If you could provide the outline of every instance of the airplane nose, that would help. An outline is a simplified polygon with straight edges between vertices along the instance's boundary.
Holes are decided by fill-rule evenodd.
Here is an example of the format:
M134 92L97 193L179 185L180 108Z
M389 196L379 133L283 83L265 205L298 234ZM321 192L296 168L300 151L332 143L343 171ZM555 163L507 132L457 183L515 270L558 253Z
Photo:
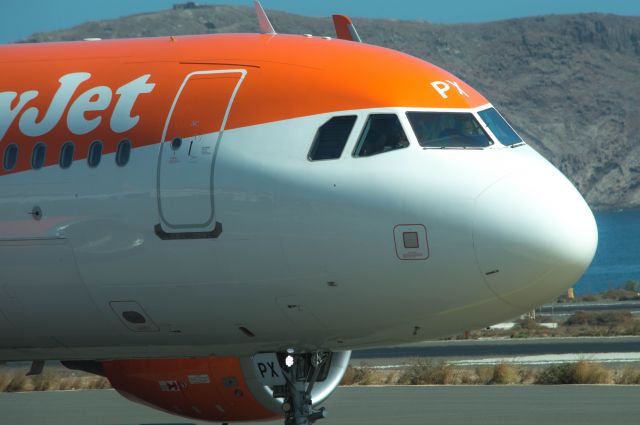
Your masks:
M550 166L536 172L523 170L503 178L487 188L476 198L474 216L473 233L474 247L479 268L487 285L499 298L515 307L528 309L533 308L561 294L575 283L585 271L594 257L598 238L596 223L591 210L577 190L561 173Z

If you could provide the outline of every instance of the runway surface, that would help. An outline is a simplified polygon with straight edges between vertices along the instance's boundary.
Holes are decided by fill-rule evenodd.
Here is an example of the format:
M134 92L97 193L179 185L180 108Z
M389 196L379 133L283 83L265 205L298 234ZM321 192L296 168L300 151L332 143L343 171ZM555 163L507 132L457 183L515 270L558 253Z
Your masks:
M588 360L589 354L598 353L640 353L640 337L582 337L580 338L543 338L509 339L467 340L437 341L430 341L408 346L354 351L352 355L352 364L380 365L400 363L414 358L423 357L441 360L448 360L495 357L528 356L562 354L584 354Z
M330 417L316 423L323 425L351 424L356 425L420 425L424 424L451 425L566 425L639 424L640 386L444 386L422 387L353 387L339 388L326 404ZM127 401L112 390L0 394L0 424L19 425L166 425L207 424L170 415ZM261 424L282 424L281 420Z
M636 301L617 301L613 302L588 302L582 303L546 304L540 307L535 310L537 314L552 316L566 316L574 313L577 311L596 311L600 312L607 311L629 311L633 313L637 313L640 312L640 302Z

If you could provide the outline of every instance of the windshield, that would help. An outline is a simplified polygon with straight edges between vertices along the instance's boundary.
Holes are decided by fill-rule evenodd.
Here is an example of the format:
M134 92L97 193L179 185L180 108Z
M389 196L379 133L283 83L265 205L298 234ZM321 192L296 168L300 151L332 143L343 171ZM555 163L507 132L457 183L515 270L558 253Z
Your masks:
M407 116L419 143L424 147L447 148L476 148L485 147L491 145L492 141L482 127L471 113L431 112L408 112Z
M509 146L515 145L524 142L502 116L493 108L489 108L478 113L481 118L498 140L498 141L504 145Z

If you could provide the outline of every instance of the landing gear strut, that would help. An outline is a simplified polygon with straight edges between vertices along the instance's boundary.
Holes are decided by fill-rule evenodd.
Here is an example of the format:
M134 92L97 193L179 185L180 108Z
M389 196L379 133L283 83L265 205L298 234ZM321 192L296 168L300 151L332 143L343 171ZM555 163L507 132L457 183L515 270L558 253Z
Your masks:
M282 369L285 374L286 384L283 389L284 401L282 406L285 413L285 425L310 425L319 419L326 418L326 412L324 408L314 410L312 405L311 394L314 385L323 371L323 367L330 361L330 353L322 352L315 352L310 354L284 354L284 364Z

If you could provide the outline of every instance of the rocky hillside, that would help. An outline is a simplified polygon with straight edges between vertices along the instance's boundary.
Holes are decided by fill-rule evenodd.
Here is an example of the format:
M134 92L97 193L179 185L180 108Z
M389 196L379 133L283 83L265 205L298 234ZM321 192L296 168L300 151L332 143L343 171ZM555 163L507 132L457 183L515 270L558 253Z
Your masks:
M367 42L400 50L425 59L455 73L483 93L509 118L530 144L558 166L579 188L593 207L603 209L640 208L640 17L622 17L613 15L587 14L528 18L477 24L442 25L421 21L355 19L360 35ZM248 7L205 6L131 16L113 20L87 23L67 30L32 35L27 41L76 40L88 37L109 38L227 32L257 32L257 24L253 9ZM311 18L273 11L270 16L276 30L282 33L312 33L318 35L334 35L330 18Z

